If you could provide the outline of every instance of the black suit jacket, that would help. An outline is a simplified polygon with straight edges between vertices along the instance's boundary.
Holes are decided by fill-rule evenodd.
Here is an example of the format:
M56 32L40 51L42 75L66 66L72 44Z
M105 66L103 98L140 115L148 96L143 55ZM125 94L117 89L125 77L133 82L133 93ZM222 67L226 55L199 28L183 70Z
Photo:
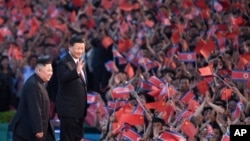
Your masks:
M85 82L81 79L77 72L76 68L76 64L73 59L69 53L68 53L59 61L57 69L58 75L58 80L59 84L58 89L58 93L56 99L56 109L59 116L64 117L77 118L81 118L86 116L87 102L87 90ZM86 79L86 74L85 77Z
M23 87L21 98L18 107L17 112L12 121L10 125L11 128L14 134L24 139L29 140L36 140L35 134L38 132L44 132L44 140L47 135L48 131L53 137L55 139L53 126L50 123L49 115L50 111L50 106L48 94L44 85L44 83L39 77L37 74L33 74L26 82Z

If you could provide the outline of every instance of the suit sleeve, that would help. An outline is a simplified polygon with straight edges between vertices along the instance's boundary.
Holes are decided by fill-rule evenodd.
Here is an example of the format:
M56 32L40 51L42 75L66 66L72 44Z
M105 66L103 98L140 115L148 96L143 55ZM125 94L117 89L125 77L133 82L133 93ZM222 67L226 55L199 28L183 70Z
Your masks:
M64 62L59 62L58 65L57 69L58 73L58 79L62 82L64 83L70 81L74 80L80 77L79 76L77 73L77 72L76 68L72 69L71 70L69 65L65 65L67 64Z
M28 89L26 87L26 92L28 93L27 98L28 115L29 117L30 123L32 127L32 129L34 133L40 132L44 131L42 129L42 101L41 92L39 91L39 87L36 85L32 85L34 84L30 85Z

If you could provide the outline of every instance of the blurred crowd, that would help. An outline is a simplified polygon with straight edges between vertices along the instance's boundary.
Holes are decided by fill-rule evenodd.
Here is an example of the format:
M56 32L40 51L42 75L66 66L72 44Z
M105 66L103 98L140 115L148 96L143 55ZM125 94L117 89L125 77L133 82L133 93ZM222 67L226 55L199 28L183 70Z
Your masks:
M56 112L54 108L54 103L57 92L57 83L56 68L57 62L67 51L69 38L75 34L81 35L87 41L85 58L88 81L88 115L85 120L88 125L97 127L101 132L101 140L165 140L172 139L178 141L185 140L196 141L229 141L229 126L233 124L250 124L250 109L249 105L250 91L250 25L249 21L250 7L250 2L246 0L0 0L0 111L15 110L18 104L21 89L28 77L33 74L37 59L41 57L49 57L53 62L54 73L52 79L48 82L47 87L51 101L51 119L56 118Z

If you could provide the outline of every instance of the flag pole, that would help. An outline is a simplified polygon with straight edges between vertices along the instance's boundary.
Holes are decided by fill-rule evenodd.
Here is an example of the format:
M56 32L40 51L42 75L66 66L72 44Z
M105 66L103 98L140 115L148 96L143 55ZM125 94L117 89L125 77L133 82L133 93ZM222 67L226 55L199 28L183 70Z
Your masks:
M214 73L213 75L221 81L227 86L232 89L232 86L231 86L217 75ZM228 98L226 98L226 106L228 110Z
M137 101L146 113L146 114L150 114L148 112L142 103L141 104L140 98L137 93L138 92L134 91L130 93L135 97Z

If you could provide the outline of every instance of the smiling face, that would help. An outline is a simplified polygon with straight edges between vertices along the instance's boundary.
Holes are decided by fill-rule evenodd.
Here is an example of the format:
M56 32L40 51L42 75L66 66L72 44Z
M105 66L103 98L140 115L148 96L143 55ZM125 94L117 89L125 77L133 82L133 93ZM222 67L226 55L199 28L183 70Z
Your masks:
M53 73L52 65L51 64L48 64L44 65L38 65L39 71L38 76L39 74L39 76L44 82L48 82L51 78Z
M85 44L83 43L74 43L74 45L69 47L69 51L73 58L78 59L82 58L81 57L85 52Z

